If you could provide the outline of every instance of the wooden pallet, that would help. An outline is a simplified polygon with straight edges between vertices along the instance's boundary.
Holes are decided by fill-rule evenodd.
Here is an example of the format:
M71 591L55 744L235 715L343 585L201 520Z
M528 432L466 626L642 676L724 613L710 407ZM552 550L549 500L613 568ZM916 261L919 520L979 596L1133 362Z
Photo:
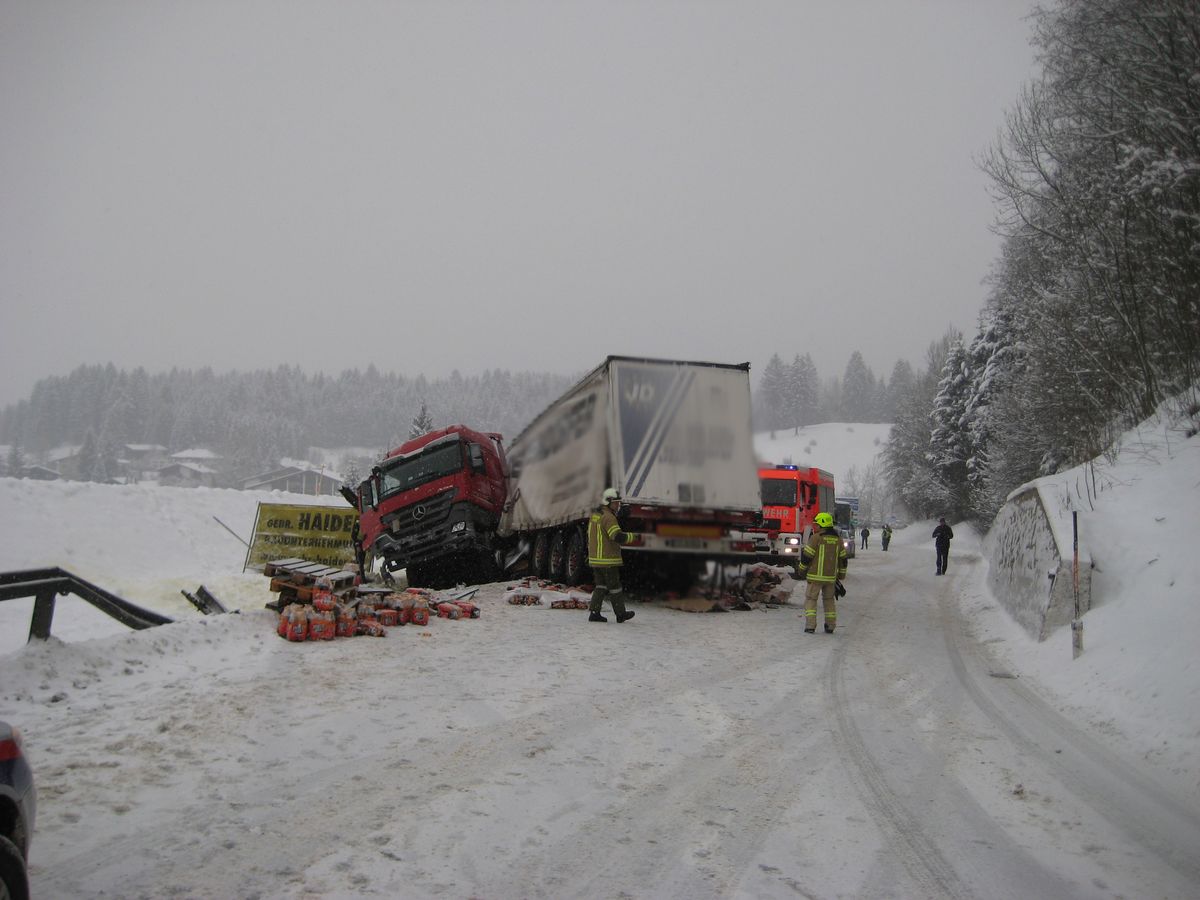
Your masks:
M269 590L280 595L277 601L268 604L268 608L279 608L292 602L311 603L317 580L324 580L329 583L335 596L343 596L354 589L355 573L342 569L337 569L297 558L270 561L264 565L264 574L271 578Z

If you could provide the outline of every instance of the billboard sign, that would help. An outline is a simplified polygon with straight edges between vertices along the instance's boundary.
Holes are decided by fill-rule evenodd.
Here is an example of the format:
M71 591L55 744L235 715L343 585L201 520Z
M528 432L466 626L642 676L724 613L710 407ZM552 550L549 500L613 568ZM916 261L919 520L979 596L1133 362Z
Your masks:
M351 536L358 517L357 511L344 505L335 507L304 505L259 503L252 536L243 570L253 568L261 571L265 563L283 558L298 558L340 569L347 563L356 561Z

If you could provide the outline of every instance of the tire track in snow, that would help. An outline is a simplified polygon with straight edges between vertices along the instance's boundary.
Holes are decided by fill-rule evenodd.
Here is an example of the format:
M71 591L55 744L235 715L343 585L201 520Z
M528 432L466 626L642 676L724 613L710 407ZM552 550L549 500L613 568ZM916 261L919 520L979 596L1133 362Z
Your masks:
M844 640L836 646L829 660L827 675L827 703L837 724L835 739L840 750L859 773L864 803L875 815L875 822L889 838L889 847L903 867L923 890L925 896L970 897L971 893L931 839L927 836L916 818L907 811L902 801L890 788L882 767L875 759L867 745L851 713L844 677L847 656L854 637L849 641Z
M954 674L979 710L1022 752L1032 756L1078 798L1125 834L1129 844L1149 850L1192 885L1200 884L1200 816L1197 811L1144 773L1073 725L1017 679L1003 679L986 692L972 669L983 672L997 667L985 657L986 651L964 636L964 622L955 595L943 593L938 600L939 617Z

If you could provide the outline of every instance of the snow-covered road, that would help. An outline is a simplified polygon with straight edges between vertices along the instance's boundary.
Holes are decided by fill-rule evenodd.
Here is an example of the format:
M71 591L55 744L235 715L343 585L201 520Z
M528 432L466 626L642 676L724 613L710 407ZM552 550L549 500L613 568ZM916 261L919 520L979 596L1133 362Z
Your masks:
M264 578L249 575L221 586L219 597L241 591L244 614L201 619L69 645L55 641L0 658L5 713L22 712L41 788L41 812L31 860L37 897L1014 897L1194 897L1200 881L1200 814L1195 805L1054 712L1035 690L992 659L959 612L958 593L980 582L978 552L956 541L949 577L935 579L925 533L899 531L890 552L859 551L836 635L804 635L798 607L724 614L688 614L642 603L630 624L589 625L585 612L509 606L499 584L481 590L482 619L392 629L388 636L296 645L275 636Z

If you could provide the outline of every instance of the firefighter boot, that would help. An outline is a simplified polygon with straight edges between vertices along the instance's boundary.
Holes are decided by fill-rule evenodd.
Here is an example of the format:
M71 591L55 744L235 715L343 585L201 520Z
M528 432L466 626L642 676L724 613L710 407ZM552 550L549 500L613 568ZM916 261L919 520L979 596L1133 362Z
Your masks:
M628 619L633 617L633 613L626 610L623 594L623 589L618 589L609 593L608 598L613 608L618 623L624 622Z
M593 592L589 606L590 615L588 622L607 622L607 618L601 615L601 611L604 597L607 593L607 589L601 586L596 588Z

